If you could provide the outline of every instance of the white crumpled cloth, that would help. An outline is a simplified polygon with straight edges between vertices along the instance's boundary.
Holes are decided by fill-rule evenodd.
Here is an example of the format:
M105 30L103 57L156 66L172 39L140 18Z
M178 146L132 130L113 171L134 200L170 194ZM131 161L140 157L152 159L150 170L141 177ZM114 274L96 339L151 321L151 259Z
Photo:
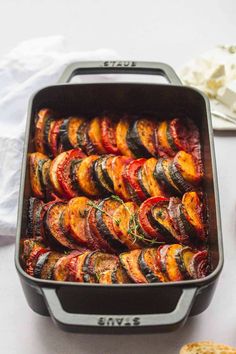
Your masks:
M104 49L88 52L67 52L65 40L62 36L54 36L52 37L38 38L23 42L4 57L0 62L0 236L14 236L16 232L17 206L24 139L24 134L28 101L31 95L42 87L56 83L58 79L67 65L72 62L84 60L103 60L114 59L116 55L113 51Z

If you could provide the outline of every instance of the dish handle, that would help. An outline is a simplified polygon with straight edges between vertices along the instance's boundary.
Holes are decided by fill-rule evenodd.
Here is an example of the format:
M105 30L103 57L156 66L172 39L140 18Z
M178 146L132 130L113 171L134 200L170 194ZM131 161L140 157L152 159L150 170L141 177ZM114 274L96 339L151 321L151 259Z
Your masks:
M166 330L172 328L176 328L184 324L189 314L195 299L197 292L197 288L184 288L173 311L167 313L149 314L123 314L119 315L107 314L83 314L67 312L63 307L57 294L57 290L54 288L42 288L43 295L50 314L55 323L61 327L69 328L73 330L84 328L99 328L105 330L109 328L113 330L129 328L140 329L144 327L149 328L155 327L156 330Z
M75 76L79 75L114 74L136 74L153 75L157 75L165 77L171 84L176 85L182 85L180 80L173 68L166 64L158 62L120 61L93 61L89 62L76 62L71 64L67 66L59 80L58 83L68 83Z

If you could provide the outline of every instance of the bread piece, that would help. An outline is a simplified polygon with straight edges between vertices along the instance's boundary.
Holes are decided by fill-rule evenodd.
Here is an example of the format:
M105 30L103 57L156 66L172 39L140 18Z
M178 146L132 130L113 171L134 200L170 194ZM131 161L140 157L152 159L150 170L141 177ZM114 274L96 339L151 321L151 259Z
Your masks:
M234 348L230 346L222 344L218 344L210 341L203 341L201 342L196 342L187 344L182 347L180 351L180 354L236 354L236 348Z

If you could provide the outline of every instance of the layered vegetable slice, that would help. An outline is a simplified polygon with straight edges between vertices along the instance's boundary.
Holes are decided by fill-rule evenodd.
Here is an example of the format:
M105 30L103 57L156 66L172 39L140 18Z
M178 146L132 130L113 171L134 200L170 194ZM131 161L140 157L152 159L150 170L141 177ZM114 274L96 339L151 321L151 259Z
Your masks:
M28 208L28 216L27 231L27 235L31 237L37 237L41 236L41 220L44 204L42 200L32 197L29 199Z
M175 183L172 178L170 174L169 166L171 162L171 160L169 159L159 159L156 165L154 172L154 176L157 180L158 182L162 184L162 186L166 192L167 193L171 195L180 195L181 193L181 191Z
M110 157L108 156L103 156L98 159L97 159L93 165L93 175L96 186L103 194L109 194L114 192L113 189L113 182L108 173L107 168L108 168L107 161Z
M178 244L173 244L168 247L165 257L166 267L166 272L169 280L172 281L179 281L184 280L184 277L179 268L179 266L176 257L179 251L180 250L184 247L183 246Z
M137 236L136 237L137 231L135 225L135 214L138 210L138 206L133 202L126 202L128 203L123 203L114 211L113 216L113 224L114 230L121 243L123 244L128 248L132 250L133 249L141 248L143 245L139 240Z
M128 146L135 156L141 156L146 157L157 156L157 147L155 139L155 131L157 128L157 123L149 119L142 118L135 121L128 131L127 136L127 142Z
M79 127L84 123L85 119L82 117L68 117L70 118L64 120L63 124L60 127L60 142L63 147L64 151L79 147L78 146L78 139L77 135Z
M146 159L142 158L141 158L129 162L125 167L123 171L123 177L125 181L129 186L129 188L131 195L133 199L138 201L142 201L146 199L147 195L145 192L144 188L142 188L142 185L139 180L138 175L139 170L140 170L146 161Z
M61 201L56 201L52 203L51 203L46 212L44 219L45 232L48 242L55 246L56 247L62 247L70 249L80 249L80 247L75 243L71 241L62 228L60 223L60 219L63 212L65 211L66 207L66 203Z
M106 152L105 153L118 155L119 154L119 150L117 146L116 126L117 126L116 122L111 119L107 116L105 116L101 118L101 128L102 144Z
M124 118L120 119L117 125L116 130L116 137L117 147L121 154L122 155L133 158L135 158L135 156L131 149L129 147L127 141L127 136L131 122L130 121L127 117L122 117Z
M141 253L140 252L139 260L138 260L140 268L145 277L149 283L158 282L164 282L166 279L164 275L161 271L158 265L157 257L158 257L156 248L145 248L147 249L143 249Z
M50 147L51 157L55 157L59 154L60 136L60 131L61 127L64 122L64 119L60 119L52 121L50 129L48 136L49 145Z
M85 282L98 282L101 274L102 274L107 271L113 270L117 267L119 260L117 256L97 251L95 251L86 257L83 267L83 270L84 274L83 278Z
M48 134L50 129L50 125L54 116L54 112L51 109L45 108L39 111L36 116L35 121L35 134L34 138L35 148L36 151L41 153L46 154L50 153L50 150L48 140Z
M132 282L131 278L128 275L126 271L121 265L120 262L116 268L112 270L111 279L112 277L112 283L117 284L123 284Z
M197 193L195 192L189 192L185 193L182 199L182 203L179 209L179 227L181 234L185 235L186 234L190 236L193 241L199 239L205 242L206 238L206 234L203 214L203 205Z
M89 204L88 204L90 200L86 197L82 196L81 197L77 197L70 200L67 205L65 209L64 216L64 222L71 235L75 241L76 242L83 245L88 245L89 241L86 234L86 219L90 208Z
M184 151L179 151L175 156L173 160L173 164L172 164L175 170L176 179L178 179L178 172L186 182L191 184L194 185L198 185L200 182L202 178L201 170L198 163L192 154L187 153Z
M163 197L151 197L142 203L138 211L137 215L138 221L141 227L148 236L150 239L154 239L158 241L163 242L165 241L165 236L161 233L159 228L157 228L155 224L150 222L150 214L153 207L154 206L161 202L168 203L168 199Z
M156 160L154 157L147 160L146 161L143 166L142 171L143 169L142 176L142 180L144 181L145 178L146 182L142 182L144 183L149 193L152 197L157 196L166 196L166 194L163 189L161 183L155 178L154 174L157 162L157 158Z
M120 199L115 199L111 197L112 198L107 198L103 200L98 204L98 208L96 211L96 216L97 226L98 230L102 236L114 250L114 252L120 252L125 250L125 248L117 235L115 230L114 227L114 222L119 228L120 220L121 219L116 219L114 216L116 209L120 207L121 203Z
M107 252L114 253L115 251L108 242L103 236L103 234L99 231L98 227L98 223L96 217L96 212L98 207L99 201L94 202L90 201L92 202L88 203L91 207L91 208L88 213L88 215L86 219L86 232L89 242L89 248L93 250L101 250L105 252Z
M189 247L180 248L176 255L176 260L178 264L178 266L185 279L187 279L191 278L191 271L190 267L192 260L192 259L196 253L197 252Z
M209 258L207 250L202 250L204 251L197 252L192 258L189 265L189 272L190 276L194 279L199 279L205 277L209 274L210 270Z
M146 278L143 274L140 268L139 263L139 258L142 251L142 250L137 249L129 252L120 254L119 258L122 265L124 267L128 274L131 279L136 283L148 283L147 279Z
M33 193L35 196L42 199L46 197L46 193L45 187L44 180L46 184L47 179L45 171L45 169L43 174L43 164L49 161L48 156L39 152L34 152L36 153L30 153L29 156L29 162L30 178L30 182Z
M167 199L165 200L160 200L155 203L156 204L151 207L150 213L148 215L149 220L151 224L164 238L166 242L168 242L172 243L178 238L178 234L172 222L172 220L169 214L168 205L169 207L169 200Z
M78 145L82 150L82 151L88 155L91 153L87 148L89 146L91 149L91 143L89 140L88 135L88 131L90 123L90 121L86 120L80 125L77 131L77 139Z
M63 191L63 195L64 195L69 199L74 197L78 195L78 189L75 188L73 183L71 174L72 164L73 164L75 160L79 160L85 158L86 156L82 151L81 149L73 149L68 151L61 154L62 156L59 160L58 156L57 158L59 161L56 166L56 178L61 188L59 188Z
M69 280L70 270L69 264L70 264L72 260L76 258L77 256L81 254L81 252L79 251L72 251L71 253L63 256L58 259L54 266L53 271L52 278L57 281L65 281Z
M112 161L112 166L111 164L112 172L112 178L114 186L114 192L119 196L125 201L131 200L131 196L129 192L123 176L126 166L132 161L129 157L123 156L116 156Z
M80 189L82 190L84 194L93 197L99 196L100 193L96 186L96 184L93 177L93 165L95 162L99 157L98 155L92 155L88 157L83 159L76 169L76 179Z
M86 149L89 155L94 154L104 154L107 152L106 151L102 143L102 138L101 121L99 117L96 117L92 119L88 127L87 133L88 137L88 143Z
M63 255L62 253L51 251L48 252L41 255L40 255L36 263L34 270L34 276L37 278L48 280L52 279L53 275L53 271L56 263Z
M176 152L175 148L171 143L170 139L168 139L168 121L166 120L164 121L162 121L159 125L157 133L158 147L158 152L161 157L165 157L174 156Z

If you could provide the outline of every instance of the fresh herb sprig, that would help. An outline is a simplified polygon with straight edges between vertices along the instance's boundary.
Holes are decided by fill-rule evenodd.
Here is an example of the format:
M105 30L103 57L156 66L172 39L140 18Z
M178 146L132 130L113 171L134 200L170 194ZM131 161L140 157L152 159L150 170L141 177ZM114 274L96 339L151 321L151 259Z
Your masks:
M119 196L115 195L111 195L111 198L121 203L128 212L130 215L130 225L128 231L127 231L129 235L134 238L133 243L137 242L137 240L139 240L153 245L154 244L162 244L165 242L159 242L154 239L151 239L147 238L142 234L138 233L138 227L139 227L136 220L134 212L133 214L124 202Z
M110 214L106 211L102 209L95 203L91 201L90 200L87 204L92 207L104 214L105 214L109 217L113 219L117 226L119 226L120 222L120 220L115 218Z

